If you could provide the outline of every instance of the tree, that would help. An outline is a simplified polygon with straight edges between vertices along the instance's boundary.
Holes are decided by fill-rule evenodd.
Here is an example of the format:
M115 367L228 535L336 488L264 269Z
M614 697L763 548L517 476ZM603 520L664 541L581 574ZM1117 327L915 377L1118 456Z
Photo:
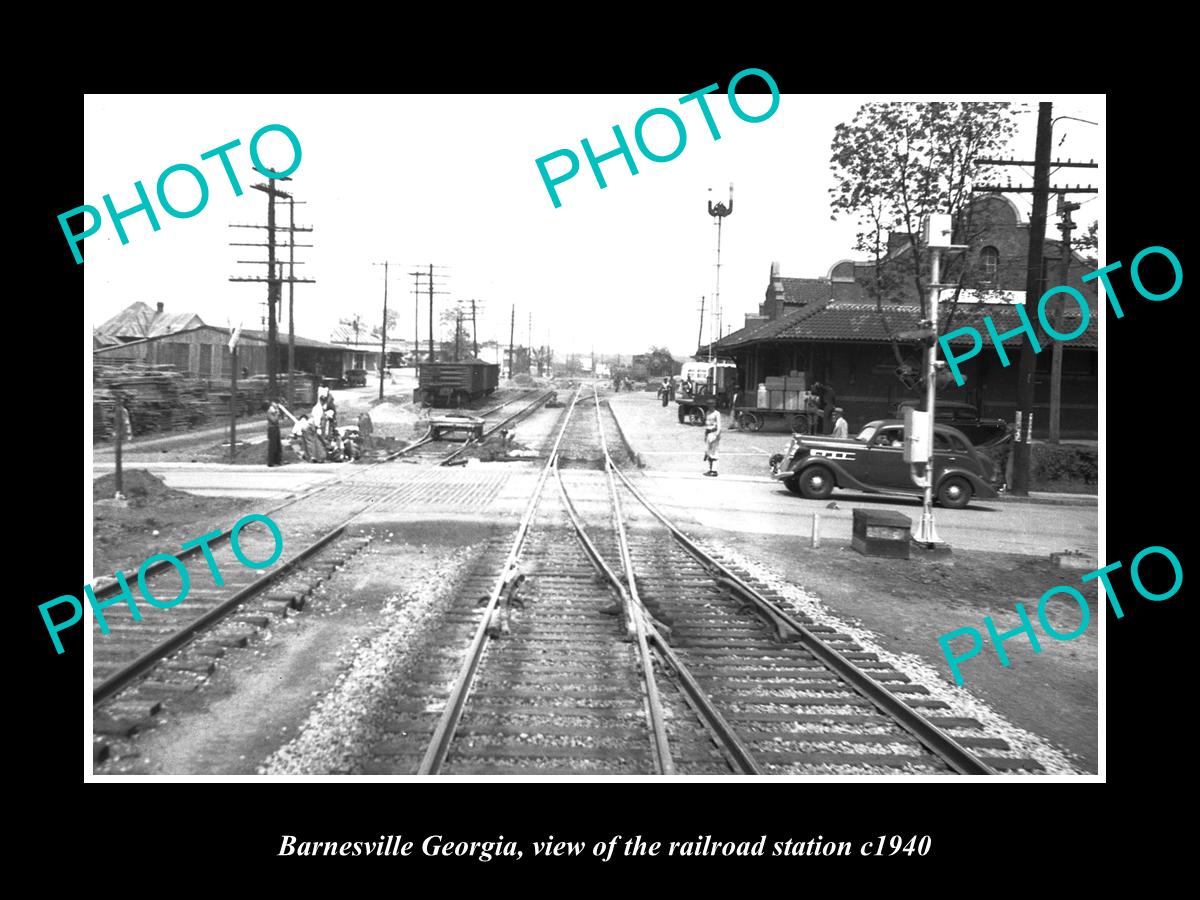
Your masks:
M513 375L524 373L528 374L530 369L531 357L529 349L523 345L517 344L513 349Z
M647 373L651 376L658 377L678 374L681 369L681 365L677 363L667 348L663 347L651 346L647 355Z
M853 217L859 227L854 249L871 255L874 273L867 290L874 299L898 365L897 374L910 389L919 386L924 370L913 371L889 325L883 302L900 300L914 286L923 318L927 318L929 254L921 238L922 223L928 214L942 213L952 215L955 243L969 243L978 230L972 221L972 188L986 169L978 160L1000 154L1015 129L1013 109L1006 103L869 103L861 106L850 123L837 125L832 143L831 167L835 184L831 190L832 220L841 215ZM972 261L964 254L947 258L939 281L956 284L949 314L938 330L950 330L962 288L976 279Z
M1098 248L1098 221L1094 220L1087 227L1086 231L1074 237L1071 242L1074 249L1082 253L1091 263L1096 263Z
M388 334L396 334L397 324L398 320L397 311L393 308L389 307L387 311L387 316L386 321ZM371 336L380 340L383 336L380 326L376 325L371 330Z

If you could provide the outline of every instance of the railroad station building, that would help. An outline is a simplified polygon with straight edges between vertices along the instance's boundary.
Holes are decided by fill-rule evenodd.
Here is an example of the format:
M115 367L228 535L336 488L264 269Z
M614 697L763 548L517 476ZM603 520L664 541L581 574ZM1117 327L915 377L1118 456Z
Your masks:
M921 318L907 235L893 235L877 272L875 262L837 261L823 277L794 278L781 276L778 263L772 263L765 296L756 313L747 314L744 327L711 344L712 353L736 361L742 387L751 391L767 377L803 371L808 380L831 384L853 430L870 419L893 416L899 401L920 396L900 379L897 370L904 365L919 371L924 346L914 341L894 340L889 336L918 329ZM972 205L970 233L954 238L968 247L958 264L965 268L964 288L955 304L946 290L939 305L939 331L943 334L966 325L977 328L986 341L979 355L959 365L966 380L960 388L952 381L939 391L939 398L974 404L982 416L1015 420L1019 345L1016 339L1005 343L1011 365L1003 367L982 321L988 315L1001 334L1022 324L1013 305L1025 301L1025 274L1029 227L1011 201L991 194ZM1044 285L1070 284L1086 297L1091 313L1088 327L1081 336L1063 345L1061 434L1064 438L1095 439L1098 431L1098 317L1096 283L1081 283L1081 276L1096 269L1095 264L1072 250L1066 282L1062 279L1063 263L1060 242L1047 238L1044 248ZM1043 349L1036 357L1033 435L1047 435L1052 342L1043 335L1035 312L1029 312ZM1078 326L1081 314L1074 304L1066 302L1060 330L1068 334ZM973 344L969 335L952 340L952 346L967 348Z

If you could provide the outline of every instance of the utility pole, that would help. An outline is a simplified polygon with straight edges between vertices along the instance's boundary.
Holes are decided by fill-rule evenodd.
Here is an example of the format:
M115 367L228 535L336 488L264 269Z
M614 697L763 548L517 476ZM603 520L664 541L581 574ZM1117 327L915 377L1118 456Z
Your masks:
M1051 167L1098 168L1094 161L1082 162L1051 160L1052 122L1052 103L1040 102L1039 109L1035 158L1032 163L1023 160L981 159L976 162L982 165L1034 166L1034 186L1027 187L976 186L974 193L1033 193L1033 206L1030 220L1025 293L1026 307L1037 302L1044 288L1043 257L1049 193L1098 193L1095 187L1050 186L1049 179ZM1032 419L1034 396L1035 353L1029 340L1022 336L1021 354L1018 367L1018 408L1013 453L1013 472L1012 493L1020 497L1028 494L1031 472Z
M289 405L294 403L293 385L294 357L294 282L294 231L290 231L288 235L292 238L289 242L289 328L287 361L288 369L286 382L287 386L287 396ZM294 197L289 197L289 227L294 229L294 210L295 202Z
M414 277L414 330L413 353L412 361L415 375L419 354L419 308L420 304L419 291L419 272L410 272Z
M471 299L471 307L473 339L473 356L477 359L479 354L477 336L476 299Z
M698 334L698 341L697 345L698 351L703 344L704 308L705 308L705 297L702 295L699 308L700 314L700 322Z
M1033 210L1030 221L1026 282L1026 305L1040 297L1044 286L1043 251L1049 193L1056 193L1061 197L1069 193L1097 193L1097 188L1089 186L1050 186L1049 181L1050 167L1098 168L1094 161L1084 162L1049 160L1052 134L1051 103L1040 103L1035 160L979 159L980 164L1034 166L1034 187L993 186L983 185L974 188L975 193L1033 193ZM1027 495L1030 478L1035 356L1029 341L1024 339L1018 369L1018 394L1017 431L1013 452L1013 477L1012 492L1016 495ZM1070 265L1068 252L1064 265ZM1054 413L1050 427L1054 427ZM1054 389L1052 380L1052 404Z
M295 398L293 380L293 372L295 368L294 351L294 293L295 275L294 268L296 264L294 257L295 238L294 205L304 205L304 201L296 201L293 197L289 197L289 234L290 238L288 243L289 253L289 331L287 363L288 367L286 391L289 403L294 403ZM298 245L311 247L313 245Z
M440 274L435 274L433 269L443 269L448 268L430 263L427 267L421 266L414 266L414 271L409 272L414 278L414 295L416 299L420 288L420 280L425 277L428 281L429 323L428 349L430 362L436 362L434 340L434 320L433 299L435 294L446 294L446 291L435 290L436 279L446 277ZM419 355L419 331L417 326L418 310L414 309L414 363ZM416 304L419 308L419 298Z
M1049 188L1049 176L1051 152L1051 102L1040 102L1039 109L1034 172L1033 208L1030 221L1026 279L1026 304L1040 297L1043 288L1043 255ZM1018 432L1014 446L1013 494L1024 497L1028 494L1031 464L1032 418L1034 399L1036 360L1035 352L1029 338L1023 338L1018 369Z
M514 348L515 326L515 302L512 307L510 322L510 340L508 366L509 376L510 380L514 375L513 367L514 361Z
M1061 396L1063 341L1055 340L1052 346L1049 423L1049 444L1060 444L1061 428ZM1070 214L1080 208L1080 204L1066 201L1065 196L1060 193L1056 212L1061 216L1059 228L1062 235L1061 248L1061 266L1060 281L1063 285L1068 282L1072 252L1071 247L1071 233L1075 225ZM1063 299L1060 297L1054 312L1054 329L1056 333L1062 334Z
M530 366L532 368L533 360L532 335L532 312L530 311L528 315L527 355Z
M267 244L231 244L231 246L265 246L268 251L268 260L238 260L239 264L265 264L269 267L267 277L252 276L244 277L231 276L229 280L233 282L266 282L268 286L268 341L267 354L268 390L271 401L279 398L276 374L278 361L278 345L276 303L281 298L281 288L283 281L305 283L315 283L314 279L298 278L291 274L285 279L278 270L276 232L282 230L288 232L294 242L295 232L312 232L312 227L300 227L292 225L285 228L277 228L275 218L275 198L291 199L291 195L274 187L276 180L290 181L290 178L278 179L268 177L268 183L251 185L251 187L268 195L268 221L266 226L232 224L233 228L267 228ZM293 261L292 266L302 264Z
M462 310L461 307L456 310L456 325L454 362L460 361L460 341L462 329Z
M389 260L382 263L372 263L372 265L382 265L384 270L383 318L381 328L381 353L379 369L379 400L384 399L384 371L387 365L387 353L386 349L388 310L388 274Z
M266 191L268 198L268 270L270 277L268 284L268 394L274 400L277 396L276 370L277 364L276 352L277 340L276 302L279 296L279 283L276 276L275 215L275 198L277 193L283 196L288 196L274 189L274 179L269 179Z

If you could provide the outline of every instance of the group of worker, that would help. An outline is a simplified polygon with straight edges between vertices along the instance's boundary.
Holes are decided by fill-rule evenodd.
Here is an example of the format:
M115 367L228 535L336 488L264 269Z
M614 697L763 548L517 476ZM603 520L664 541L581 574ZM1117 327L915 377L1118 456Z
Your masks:
M268 437L268 467L282 465L281 427L290 419L294 422L290 434L292 448L302 460L314 462L337 461L356 458L360 455L360 449L354 440L338 431L336 402L329 388L322 385L318 390L317 399L310 412L294 418L280 402L272 402L267 409ZM371 433L370 417L364 413L359 422L360 436Z

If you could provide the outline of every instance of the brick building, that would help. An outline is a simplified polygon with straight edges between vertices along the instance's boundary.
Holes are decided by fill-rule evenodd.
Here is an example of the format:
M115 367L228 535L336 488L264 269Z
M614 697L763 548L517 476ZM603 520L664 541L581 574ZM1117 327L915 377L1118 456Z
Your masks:
M915 342L893 342L889 335L917 329L921 318L907 235L892 235L887 256L880 263L843 260L834 264L824 278L783 278L776 263L772 263L769 282L757 313L747 315L745 326L711 345L713 353L736 360L742 385L752 389L769 377L796 370L832 385L853 429L874 418L892 416L898 401L919 396L896 376L899 365L919 366L923 348ZM1017 352L1015 342L1009 342L1011 365L1003 368L982 323L988 315L1001 333L1021 325L1012 304L1023 302L1029 229L1014 205L1002 196L985 196L974 203L954 239L970 247L952 266L943 269L943 283L956 279L965 266L964 288L956 305L947 290L938 309L941 333L968 325L978 328L987 343L980 355L960 365L967 382L961 388L952 383L938 392L941 398L975 404L983 415L1014 420L1017 406ZM1061 247L1056 240L1045 241L1045 286L1067 283L1085 295L1091 311L1088 329L1078 338L1063 345L1062 437L1096 438L1098 428L1098 313L1095 283L1081 284L1080 276L1096 269L1094 263L1072 251L1067 281L1063 282ZM1044 350L1036 356L1034 413L1034 436L1044 436L1048 429L1051 343L1036 325L1036 312L1030 312ZM1079 322L1080 312L1068 302L1061 331L1072 332ZM956 338L952 346L970 346L970 338Z

